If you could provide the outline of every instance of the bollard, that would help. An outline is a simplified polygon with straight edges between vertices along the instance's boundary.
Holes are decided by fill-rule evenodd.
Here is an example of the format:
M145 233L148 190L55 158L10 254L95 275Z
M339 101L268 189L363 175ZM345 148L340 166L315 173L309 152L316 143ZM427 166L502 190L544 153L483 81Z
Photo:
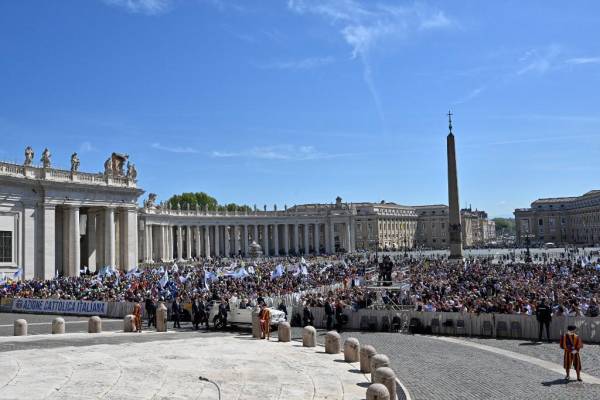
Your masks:
M156 331L159 332L167 332L167 308L164 303L165 302L160 302L158 308L157 306L156 315Z
M251 315L252 317L252 334L253 338L257 339L261 339L260 317L260 307L257 305L252 311Z
M303 340L303 346L306 347L316 347L316 330L314 327L310 326L305 326L307 327L304 327L302 336Z
M367 389L366 396L367 400L390 400L390 396L388 390L383 384L376 383L370 385Z
M290 342L291 340L291 327L289 323L287 322L280 322L278 325L278 340L281 342Z
M373 356L372 355L370 362L371 382L374 382L374 372L378 369L376 368L385 367L390 367L390 361L388 357L386 355L382 354L377 354Z
M374 383L379 383L384 385L387 389L389 394L390 400L396 400L397 396L396 389L396 376L394 372L391 368L387 367L380 367L375 370L374 375Z
M65 332L65 322L63 318L60 317L56 317L52 322L52 334L64 334Z
M331 331L326 334L325 339L325 349L326 353L331 354L339 354L341 351L341 337L339 333L335 331Z
M102 331L102 322L99 316L93 316L89 318L88 323L88 333L101 333Z
M14 336L27 336L27 321L23 319L18 319L14 321Z
M135 316L131 314L124 316L123 324L123 328L124 332L134 332L136 331L135 322Z
M360 345L358 339L354 338L347 338L344 343L344 360L347 362L359 362L359 355Z
M377 353L374 347L370 345L360 346L360 352L359 350L360 358L360 371L364 373L371 373L370 364L371 358Z

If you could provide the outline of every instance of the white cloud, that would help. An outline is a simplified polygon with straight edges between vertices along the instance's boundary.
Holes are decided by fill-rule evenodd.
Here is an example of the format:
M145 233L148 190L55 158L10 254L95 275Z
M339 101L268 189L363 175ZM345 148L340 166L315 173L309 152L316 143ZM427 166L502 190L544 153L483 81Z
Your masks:
M199 152L195 149L191 147L182 147L178 146L174 147L164 146L157 142L156 142L151 145L152 148L163 151L174 153L183 153L194 154Z
M454 101L453 104L462 104L467 102L477 97L483 92L485 91L486 87L487 86L480 86L472 90L466 95L458 100Z
M580 65L587 64L600 64L600 57L581 57L579 58L575 58L567 59L565 62L568 64Z
M386 38L402 39L413 33L424 30L446 28L456 25L454 21L445 15L443 11L418 4L408 7L403 7L372 2L366 2L360 3L354 0L288 0L288 8L292 11L301 15L315 15L325 19L334 26L339 27L341 36L352 49L352 59L360 59L363 66L363 79L368 88L378 113L382 126L385 132L385 119L381 100L373 76L369 55L371 49L375 47L377 43Z
M420 29L436 29L449 27L454 26L455 22L449 18L441 11L438 11L430 15L423 18L420 24Z
M518 75L522 75L528 73L532 73L543 74L556 67L558 63L557 60L561 53L561 48L557 45L552 45L541 49L533 49L526 52L519 60L522 66L517 72Z
M312 146L278 145L273 146L255 147L244 149L236 152L214 151L211 153L212 157L221 158L248 158L270 160L278 160L299 161L306 160L327 159L348 156L351 154L331 154L319 152Z
M86 141L80 144L79 151L83 153L86 152L90 152L96 150L91 143L92 142Z
M132 13L136 13L150 15L156 15L164 13L168 11L171 5L172 1L170 0L102 0L107 4L123 8Z
M313 58L307 58L299 60L285 61L279 61L258 66L261 68L266 69L296 70L305 70L317 68L325 66L330 64L335 61L333 57L317 57Z

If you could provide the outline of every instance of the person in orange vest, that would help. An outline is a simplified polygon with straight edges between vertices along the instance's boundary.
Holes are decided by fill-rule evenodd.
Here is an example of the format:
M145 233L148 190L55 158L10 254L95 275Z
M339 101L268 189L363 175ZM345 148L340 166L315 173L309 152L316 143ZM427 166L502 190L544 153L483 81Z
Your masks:
M134 305L134 308L133 312L136 330L136 331L141 333L142 331L142 308L140 303L136 302Z
M260 306L260 311L259 315L261 335L261 339L265 339L270 340L270 333L271 315L270 311L263 302Z
M581 382L582 380L580 376L581 370L581 364L580 351L583 346L582 340L580 338L575 332L577 327L573 325L569 325L567 329L569 331L560 338L560 346L564 351L564 367L566 371L566 380L570 380L570 373L571 365L575 369L577 376L577 381Z

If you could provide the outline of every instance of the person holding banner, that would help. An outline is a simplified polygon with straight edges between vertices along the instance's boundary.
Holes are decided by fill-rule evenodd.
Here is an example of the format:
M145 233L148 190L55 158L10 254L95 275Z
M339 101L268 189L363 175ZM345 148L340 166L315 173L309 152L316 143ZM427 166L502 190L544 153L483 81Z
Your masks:
M567 329L569 331L561 337L560 344L561 349L564 351L564 367L566 371L565 381L570 379L570 371L572 365L575 370L577 377L577 381L582 382L580 375L582 366L581 365L580 351L583 346L581 338L575 333L576 329L575 325L569 325Z

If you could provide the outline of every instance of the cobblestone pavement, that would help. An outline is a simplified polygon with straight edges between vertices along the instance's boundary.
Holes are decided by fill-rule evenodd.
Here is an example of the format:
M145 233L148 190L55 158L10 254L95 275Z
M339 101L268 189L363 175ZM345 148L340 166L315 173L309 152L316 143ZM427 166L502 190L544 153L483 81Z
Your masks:
M362 344L371 344L380 352L388 355L399 378L408 389L413 399L587 399L600 399L600 386L574 382L565 384L563 376L538 366L474 348L458 345L452 345L430 337L388 333L344 332L343 337L357 337ZM293 334L294 339L301 340L301 328L294 328ZM324 331L319 331L319 342L323 341ZM491 345L489 340L483 344Z
M534 357L562 365L563 359L563 353L559 346L558 342L546 343L536 342L521 340L502 340L478 338L460 338L469 341L499 348ZM596 344L584 344L584 348L581 352L583 371L589 374L600 378L600 345Z

